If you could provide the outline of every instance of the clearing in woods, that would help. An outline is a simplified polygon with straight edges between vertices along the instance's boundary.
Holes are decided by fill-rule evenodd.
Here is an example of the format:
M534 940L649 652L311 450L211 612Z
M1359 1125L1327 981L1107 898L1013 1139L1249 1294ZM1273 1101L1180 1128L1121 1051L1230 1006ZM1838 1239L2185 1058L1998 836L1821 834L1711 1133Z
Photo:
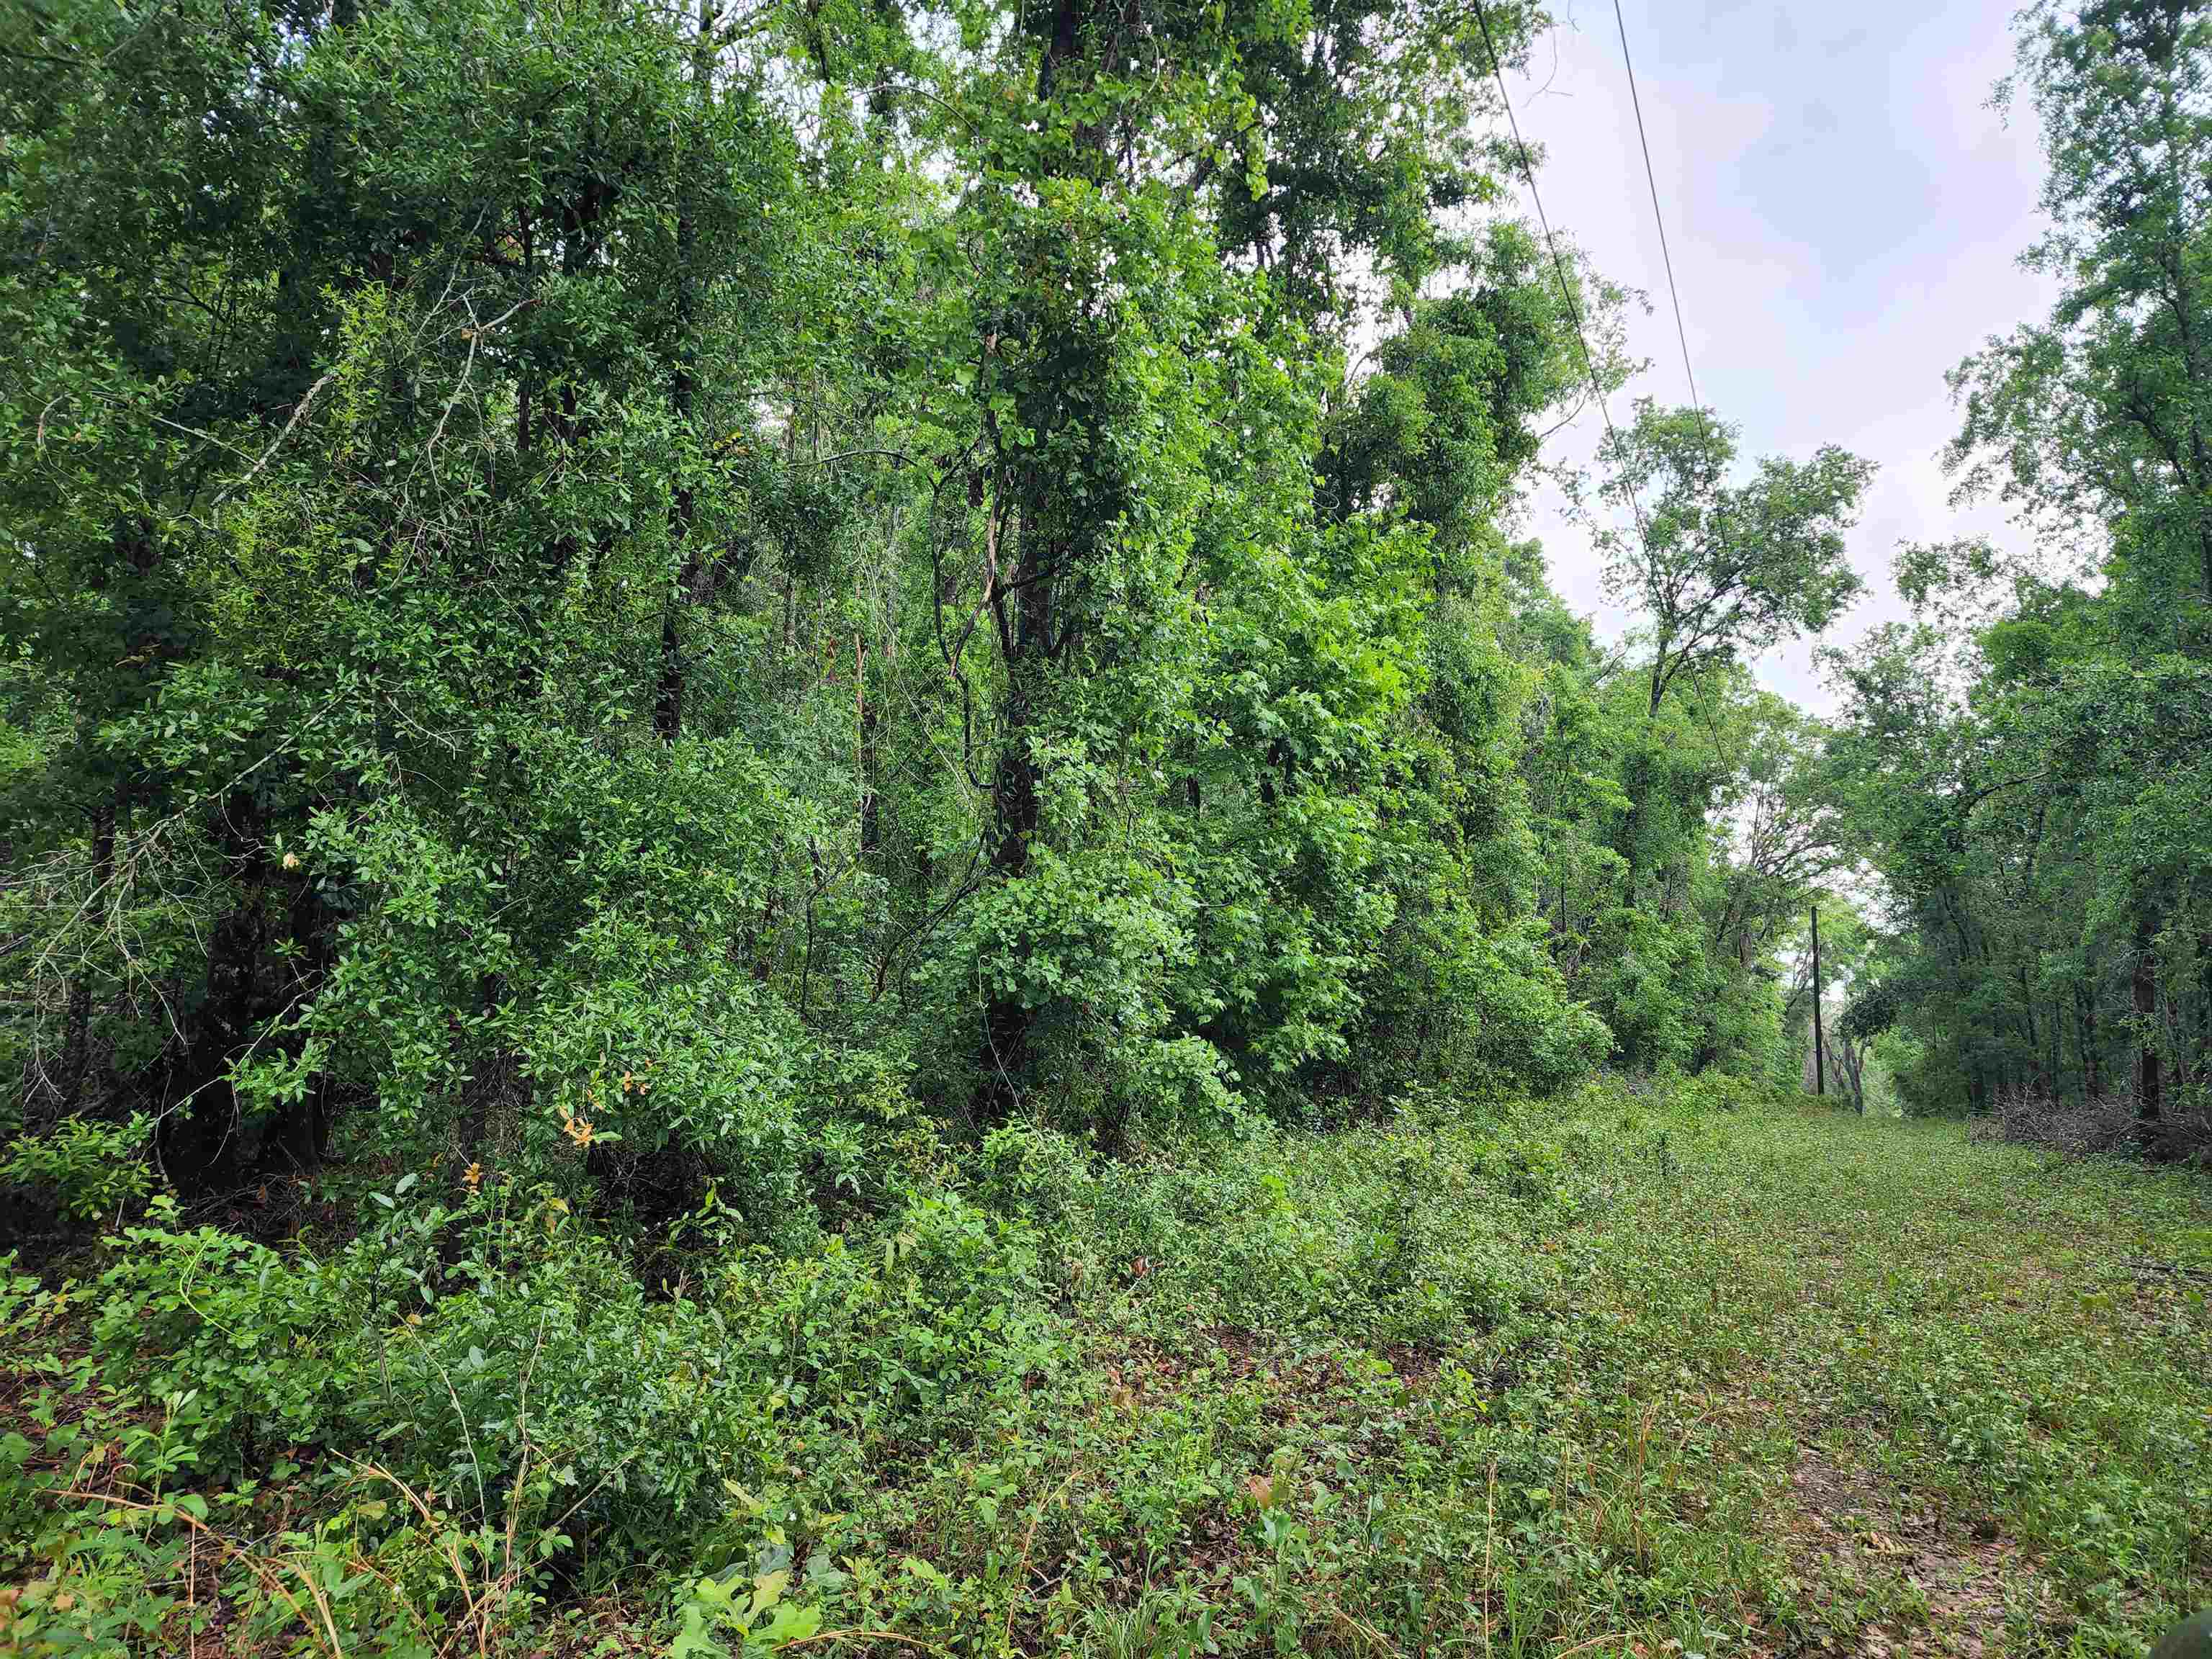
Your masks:
M1764 1106L1694 1119L1668 1113L1646 1135L1647 1164L1579 1233L1587 1294L1569 1337L1586 1369L1565 1411L1589 1462L1562 1478L1593 1543L1627 1532L1648 1584L1692 1591L1656 1622L1618 1608L1641 1643L1880 1654L2132 1652L2182 1608L2212 1602L2212 1194L2203 1176L1970 1143L1962 1127ZM1683 1627L1692 1606L1706 1610L1704 1631Z

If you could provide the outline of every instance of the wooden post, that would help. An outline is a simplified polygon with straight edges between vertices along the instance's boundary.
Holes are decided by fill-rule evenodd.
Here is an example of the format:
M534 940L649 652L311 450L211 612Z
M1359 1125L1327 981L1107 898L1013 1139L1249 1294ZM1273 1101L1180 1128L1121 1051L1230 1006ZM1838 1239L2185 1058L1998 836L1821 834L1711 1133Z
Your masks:
M1817 902L1810 908L1813 988L1813 1017L1815 1068L1815 1094L1825 1097L1825 1042L1822 1006L1822 994Z

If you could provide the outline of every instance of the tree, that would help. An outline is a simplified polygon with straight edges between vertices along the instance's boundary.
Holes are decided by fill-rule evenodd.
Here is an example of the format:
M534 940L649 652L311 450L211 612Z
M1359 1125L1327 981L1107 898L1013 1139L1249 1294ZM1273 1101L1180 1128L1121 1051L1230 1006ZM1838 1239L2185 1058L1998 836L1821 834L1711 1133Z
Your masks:
M1814 894L1791 938L1790 987L1784 1006L1784 1032L1794 1078L1820 1078L1825 1087L1847 1095L1856 1113L1864 1115L1867 1097L1867 1070L1875 1033L1849 1018L1863 998L1884 941L1854 906L1827 893ZM1814 1004L1814 934L1817 926L1820 1003Z
M2212 179L2212 20L2178 0L2103 0L2079 9L2042 3L2024 14L2017 73L1998 89L2001 104L2027 94L2041 124L2049 167L2042 202L2053 226L2024 260L2061 285L2051 319L1991 340L1951 375L1966 416L1949 453L1964 493L2000 492L2060 535L2111 540L2117 568L2140 604L2179 603L2166 617L2143 621L2188 648L2206 648L2204 608L2212 602L2212 455L2206 447L2212 404L2212 270L2203 256L2209 179Z
M1808 463L1765 457L1741 485L1727 482L1737 458L1737 431L1700 409L1663 410L1644 398L1630 427L1612 431L1601 447L1603 500L1631 514L1632 526L1590 521L1607 563L1607 592L1640 605L1652 632L1647 712L1654 717L1676 680L1748 657L1803 632L1821 630L1863 586L1850 567L1844 543L1874 467L1835 447L1823 447Z
M504 1173L585 1154L591 1190L615 1207L740 1194L760 1230L811 1224L800 1188L820 1123L908 1094L960 1133L1034 1109L1113 1145L1137 1125L1378 1099L1416 1076L1563 1081L1605 1042L1541 942L1516 738L1528 677L1503 641L1500 520L1557 405L1579 392L1565 301L1534 236L1488 210L1492 152L1468 117L1493 94L1461 10L1346 1L1310 11L816 8L790 14L393 1L358 7L41 8L0 73L10 170L0 315L33 349L0 369L8 563L6 1029L40 1133L71 1112L158 1117L166 1166L186 1184L255 1178L343 1146ZM1537 16L1508 5L1487 15L1502 52L1523 52Z
M2212 540L2206 448L2207 158L2212 158L2212 33L2192 7L2113 0L2078 9L2044 4L2023 15L2018 70L2000 95L2033 103L2051 165L2044 198L2053 228L2027 257L2060 288L2051 317L1989 342L1952 374L1964 417L1947 458L1960 498L2001 495L2039 533L2039 557L2012 559L1972 542L1901 550L1900 589L1958 632L1960 649L1947 653L1934 629L1891 635L1838 673L1850 694L1845 812L1901 899L1915 947L1886 979L1884 1004L1919 1040L1923 1104L1950 1089L1978 1107L1998 1088L2080 1098L2125 1088L2147 1140L2180 1147L2194 1131L2172 1122L2175 1096L2196 1101L2212 1074L2212 852L2203 830L2212 798L2203 754L2212 734Z

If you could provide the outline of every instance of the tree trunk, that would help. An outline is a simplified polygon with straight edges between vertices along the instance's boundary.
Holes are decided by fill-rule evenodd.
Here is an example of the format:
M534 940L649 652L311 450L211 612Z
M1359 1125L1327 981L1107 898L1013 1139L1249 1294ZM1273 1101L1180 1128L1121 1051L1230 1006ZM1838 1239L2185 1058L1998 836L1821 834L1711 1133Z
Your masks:
M1817 903L1810 909L1813 988L1812 1009L1814 1049L1815 1096L1826 1097L1826 1050L1822 1002L1822 990Z
M1034 751L1054 664L1074 646L1077 617L1060 616L1059 589L1096 532L1066 509L1066 483L1056 465L1045 465L1033 439L1024 445L1028 458L997 471L986 517L986 590L1000 638L1006 683L993 788L990 868L1001 883L1023 875L1041 822L1040 778ZM980 1063L983 1076L973 1110L983 1122L1001 1121L1015 1106L1030 1069L1035 1010L1000 987L988 999ZM1094 23L1112 23L1111 0L1057 0L1035 88L1038 100L1081 111L1097 86L1067 85ZM1018 493L1013 559L1002 577L991 526L998 522L997 491L1007 484L1009 470ZM1077 153L1090 161L1054 170L1080 177L1107 163L1105 123L1080 118L1073 131ZM1119 67L1120 48L1107 48L1105 70ZM1051 416L1030 423L1042 434ZM1054 396L1049 406L1064 406L1065 397Z
M2136 1078L2136 1114L2139 1123L2155 1124L2161 1116L2162 1076L2155 1030L2157 1000L2154 929L2147 917L2137 921L2131 985L2134 1012L2138 1023L2138 1049Z
M238 884L235 897L210 933L200 1003L175 1048L165 1088L162 1149L166 1167L188 1188L208 1183L252 1167L269 1134L283 1135L287 1126L280 1121L264 1121L249 1133L230 1082L231 1069L248 1051L268 1004L263 984L270 874L261 803L251 789L240 787L226 798L214 814L213 839Z
M672 590L664 603L654 709L655 733L671 743L681 733L685 687L678 620L679 610L693 600L701 573L701 560L690 540L696 508L691 485L679 476L672 490L670 529L671 544L682 553ZM677 265L674 309L678 339L670 392L672 409L684 441L678 447L679 459L689 459L696 381L696 217L689 179L678 184L681 195L676 228ZM712 0L700 0L692 68L695 93L703 100L711 96L711 38L716 20Z
M84 1081L89 1066L89 1028L93 1001L92 968L88 962L81 966L70 987L62 1059L55 1083L54 1095L63 1115L73 1115L81 1109ZM113 875L118 812L123 793L119 785L109 799L94 813L92 875L96 896L103 895ZM91 912L96 919L106 900L99 896Z
M1032 532L1042 514L1025 513L1013 575L1012 617L1001 622L1002 635L1008 642L1003 732L993 781L994 814L991 868L1001 882L1024 875L1041 821L1040 779L1031 745L1046 681L1053 617L1054 557ZM993 992L986 1009L980 1115L986 1122L1000 1121L1016 1106L1027 1068L1033 1009L1001 990ZM1032 501L1047 487L1040 478L1032 485ZM1003 615L1006 602L1003 594L994 599Z
M2197 938L2197 966L2199 988L2199 1013L2196 1070L2200 1084L2212 1081L2212 930L2200 930Z

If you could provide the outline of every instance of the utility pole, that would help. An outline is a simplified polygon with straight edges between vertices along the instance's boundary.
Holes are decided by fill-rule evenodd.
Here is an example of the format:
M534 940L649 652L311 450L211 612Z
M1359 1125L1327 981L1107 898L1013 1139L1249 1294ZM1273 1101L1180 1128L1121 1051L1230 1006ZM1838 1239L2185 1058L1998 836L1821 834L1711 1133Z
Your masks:
M1817 902L1810 907L1813 989L1813 1018L1815 1068L1815 1094L1825 1097L1825 1042L1822 1007L1822 993Z

